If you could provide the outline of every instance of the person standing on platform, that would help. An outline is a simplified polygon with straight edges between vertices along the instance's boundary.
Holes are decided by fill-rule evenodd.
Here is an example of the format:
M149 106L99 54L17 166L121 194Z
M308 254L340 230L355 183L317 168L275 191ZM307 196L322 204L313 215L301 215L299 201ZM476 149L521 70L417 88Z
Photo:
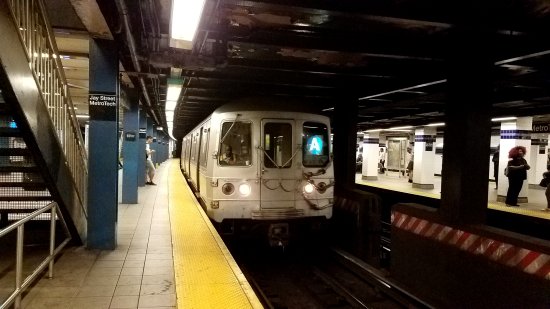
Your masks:
M492 160L494 167L494 173L495 185L495 189L498 189L498 185L499 165L499 150L500 146L498 144L495 153L494 152Z
M545 194L547 202L547 207L544 209L542 210L549 211L550 211L550 165L547 165L547 171L543 173L543 179L547 180L546 181L546 187Z
M527 171L530 167L524 157L526 153L526 148L522 146L514 146L509 152L509 160L506 168L507 170L506 175L509 181L509 185L506 197L506 206L518 206L518 197L523 185L524 180L527 179Z
M407 153L406 158L408 158L408 161L406 169L407 170L408 178L408 182L411 183L413 182L413 178L414 160L414 155L411 147L407 147Z
M156 151L152 149L151 150L150 145L153 141L153 137L151 136L147 136L146 141L146 170L149 181L146 182L146 184L151 185L156 185L153 181L156 171L154 164L152 160L152 154Z

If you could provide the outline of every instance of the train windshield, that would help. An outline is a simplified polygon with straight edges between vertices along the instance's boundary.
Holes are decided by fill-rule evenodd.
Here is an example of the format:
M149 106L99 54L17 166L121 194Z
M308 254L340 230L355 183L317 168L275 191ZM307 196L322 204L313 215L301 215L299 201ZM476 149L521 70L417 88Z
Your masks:
M250 151L251 147L251 122L233 121L225 122L222 125L219 154L219 164L223 166L247 166L251 165L251 155Z
M325 124L313 122L305 122L303 126L303 165L306 167L323 167L327 165L329 161L329 149L328 130Z

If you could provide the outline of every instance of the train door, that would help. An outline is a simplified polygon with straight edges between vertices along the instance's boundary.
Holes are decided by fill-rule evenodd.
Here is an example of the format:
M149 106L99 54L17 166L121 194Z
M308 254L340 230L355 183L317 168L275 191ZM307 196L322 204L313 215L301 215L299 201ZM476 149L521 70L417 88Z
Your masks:
M201 156L201 152L203 145L204 141L203 140L203 127L200 127L200 128L197 133L198 142L197 143L197 149L196 147L197 154L196 159L197 157L197 162L196 171L194 171L196 176L196 188L197 192L200 192L200 176Z
M209 123L205 123L201 130L200 152L199 157L199 167L198 182L199 192L201 196L206 192L204 190L208 188L207 183L206 175L207 175L208 153L209 138L210 132Z
M260 205L262 209L270 209L295 208L294 193L296 184L295 173L293 168L297 149L293 134L295 125L293 120L266 119L262 119L262 148L263 152L260 156L261 162L261 174Z

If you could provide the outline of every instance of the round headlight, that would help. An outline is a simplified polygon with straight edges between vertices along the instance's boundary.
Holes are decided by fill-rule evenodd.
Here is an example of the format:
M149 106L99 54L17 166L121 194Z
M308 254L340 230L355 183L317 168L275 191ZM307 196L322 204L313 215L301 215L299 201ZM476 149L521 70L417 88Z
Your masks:
M251 186L249 184L245 183L239 186L239 193L244 196L248 196L251 192Z
M307 183L304 187L304 189L303 187L305 193L310 194L314 192L315 188L311 183Z
M227 183L222 186L222 192L226 195L231 195L234 191L235 190L234 185L230 183Z

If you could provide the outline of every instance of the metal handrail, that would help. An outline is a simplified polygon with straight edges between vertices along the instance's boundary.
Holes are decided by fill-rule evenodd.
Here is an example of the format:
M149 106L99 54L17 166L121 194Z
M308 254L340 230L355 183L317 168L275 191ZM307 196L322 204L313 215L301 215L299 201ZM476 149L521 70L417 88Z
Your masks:
M24 218L1 230L0 231L0 238L17 229L16 255L15 289L5 301L0 304L0 309L8 308L15 301L14 308L19 309L21 306L21 295L34 281L48 265L48 277L53 278L53 266L55 257L65 246L71 239L69 231L65 221L60 211L56 202L53 202L33 212ZM49 254L35 269L35 270L22 281L23 263L24 226L24 224L49 210L51 210L50 227ZM59 246L55 247L55 229L56 215L59 218L67 237Z
M85 146L75 113L58 51L44 5L42 0L8 0L9 6L14 23L19 30L18 34L21 42L25 48L27 58L36 83L40 90L40 94L46 106L59 142L63 150L65 161L71 172L73 182L85 213L87 212L86 206L87 196L88 162Z

